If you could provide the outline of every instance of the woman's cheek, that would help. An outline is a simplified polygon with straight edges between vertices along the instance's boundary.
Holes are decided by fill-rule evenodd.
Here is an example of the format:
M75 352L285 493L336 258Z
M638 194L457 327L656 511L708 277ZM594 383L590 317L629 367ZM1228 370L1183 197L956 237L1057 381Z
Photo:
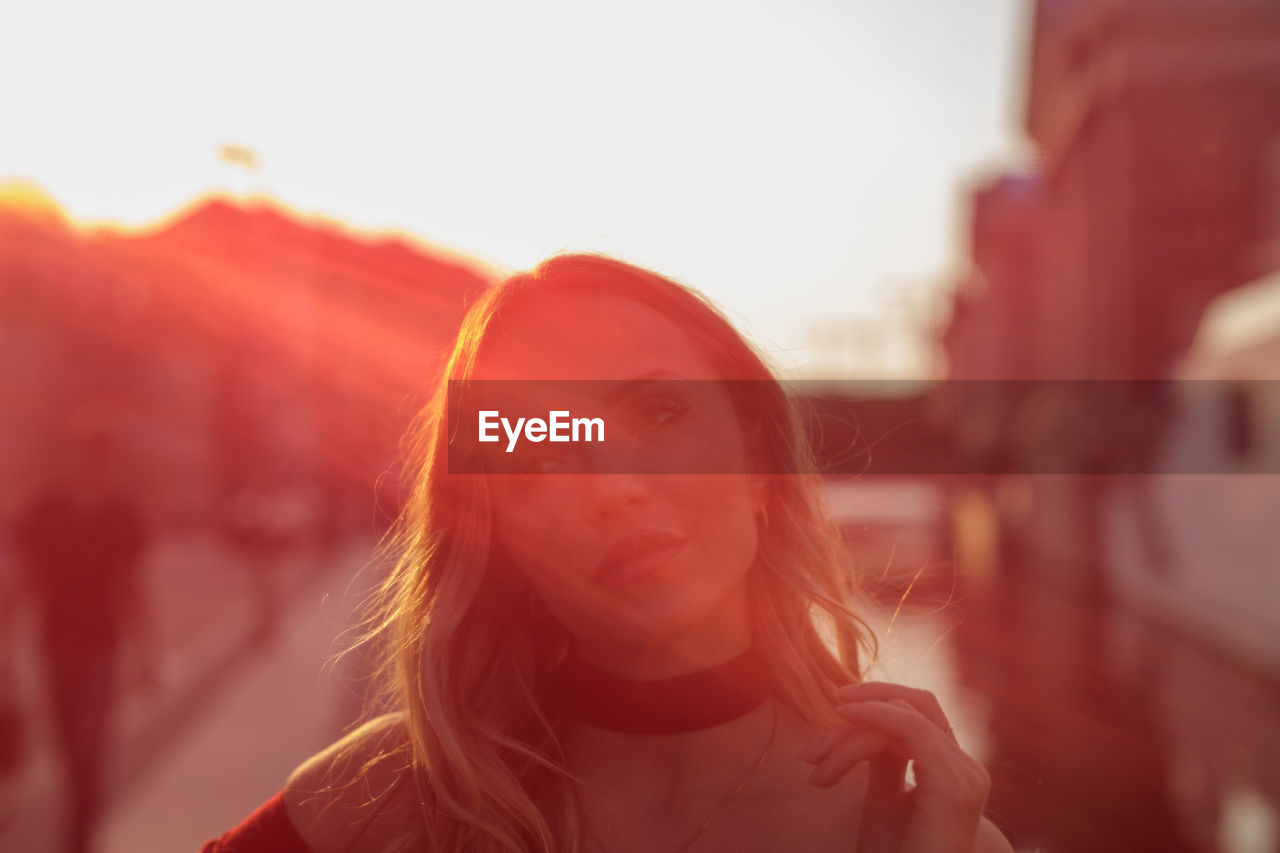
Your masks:
M580 541L580 535L575 535L568 521L554 513L529 511L524 509L497 519L497 535L507 553L521 572L543 592L557 593L572 587L582 580L586 572L585 559L575 547Z
M751 495L747 478L739 475L700 476L692 487L689 503L697 505L696 515L706 520L720 537L737 537L756 528L756 510Z

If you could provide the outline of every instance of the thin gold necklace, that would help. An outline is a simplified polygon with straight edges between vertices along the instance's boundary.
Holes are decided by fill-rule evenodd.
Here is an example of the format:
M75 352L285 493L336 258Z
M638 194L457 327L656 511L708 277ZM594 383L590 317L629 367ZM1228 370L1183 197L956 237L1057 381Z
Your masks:
M763 764L775 739L778 719L776 700L771 700L773 713L770 735L763 749L754 764L735 789L717 804L702 823L685 842L675 849L672 853L683 853L695 844L706 832L722 810L735 800L747 787ZM603 853L609 853L609 848L596 832L584 808L583 813L584 824L591 838Z

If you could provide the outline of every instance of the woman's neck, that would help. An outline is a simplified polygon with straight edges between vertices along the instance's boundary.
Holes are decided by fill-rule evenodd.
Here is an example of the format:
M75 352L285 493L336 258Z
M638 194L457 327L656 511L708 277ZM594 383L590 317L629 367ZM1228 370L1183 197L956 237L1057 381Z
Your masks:
M671 632L660 638L649 638L642 643L626 643L604 638L574 638L574 652L580 659L605 672L636 681L649 681L672 678L713 668L742 654L751 647L752 637L745 588L725 599L707 618L680 631Z
M719 665L667 679L642 681L623 678L595 667L573 653L559 666L549 683L568 715L583 723L600 728L635 734L670 734L714 727L743 716L765 702L773 694L773 679L758 654L749 651Z
M624 799L633 798L639 801L720 796L745 769L742 762L759 754L769 736L774 714L786 713L775 699L763 703L745 714L722 724L701 729L665 734L634 734L606 729L570 720L563 731L563 742L569 767L589 787L601 786Z
M715 642L675 643L670 642L640 647L613 647L575 642L573 651L581 660L603 671L619 677L641 682L663 680L711 669L739 656L751 647L750 636L719 637Z

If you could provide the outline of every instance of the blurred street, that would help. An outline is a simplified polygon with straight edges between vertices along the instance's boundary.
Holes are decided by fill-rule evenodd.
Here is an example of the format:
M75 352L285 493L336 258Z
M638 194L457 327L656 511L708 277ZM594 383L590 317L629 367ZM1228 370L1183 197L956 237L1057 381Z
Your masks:
M1275 676L1166 621L1115 600L1090 600L1088 584L1049 581L1031 556L974 569L971 541L951 549L970 570L954 572L943 535L928 523L928 512L949 509L917 484L871 484L857 501L846 494L831 501L849 524L858 570L884 582L869 617L882 647L873 677L924 687L937 693L967 750L985 762L994 776L989 812L1023 851L1181 851L1274 853L1280 846L1280 683ZM162 540L147 564L166 646L158 685L131 687L119 706L110 754L110 792L98 840L101 853L193 851L275 792L298 762L338 736L357 708L349 679L324 667L355 594L342 595L372 547L369 541L349 541L330 556L302 549L280 562L273 631L262 633L260 589L225 544L194 534ZM18 654L34 730L20 774L4 783L0 849L54 853L59 849L61 768L51 748L30 648ZM1112 561L1134 556L1117 536ZM889 538L901 544L887 553L880 547ZM885 510L881 519L867 508L878 503Z
M359 703L341 680L342 667L324 668L343 623L341 601L349 583L370 552L371 541L349 541L330 554L301 550L278 562L273 598L264 603L262 582L252 577L244 560L216 538L197 533L160 540L147 563L147 575L164 652L154 684L131 683L134 669L127 659L122 665L125 688L117 707L107 759L108 790L98 842L101 852L192 850L233 824L282 785L289 772L306 756L335 739ZM54 748L38 660L28 642L16 650L30 730L18 774L0 783L0 850L58 851L64 822L63 769Z
M1270 477L1190 478L1162 480L1156 497L1162 518L1176 533L1168 564L1152 568L1135 542L1137 522L1124 488L1098 491L1098 527L1074 526L1077 539L1098 534L1097 551L1082 541L1067 561L1011 525L979 490L952 489L948 501L926 500L927 484L872 481L836 489L862 493L832 502L861 513L844 519L859 567L882 605L872 620L882 647L875 677L930 689L937 694L968 752L983 760L994 778L987 811L1022 851L1201 851L1205 853L1275 853L1280 847L1280 677L1272 647L1259 640L1273 624L1274 600L1250 601L1230 588L1261 590L1274 581L1277 536L1256 529L1250 539L1231 532L1280 482ZM905 526L900 497L915 493L916 513Z

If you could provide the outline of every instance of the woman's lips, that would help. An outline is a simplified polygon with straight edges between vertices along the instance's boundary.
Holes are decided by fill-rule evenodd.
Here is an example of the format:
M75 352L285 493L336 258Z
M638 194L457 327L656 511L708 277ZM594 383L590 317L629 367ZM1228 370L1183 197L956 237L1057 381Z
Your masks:
M685 547L688 538L657 530L645 530L624 538L610 548L598 565L592 580L605 586L619 586L635 582L651 574L663 566Z

